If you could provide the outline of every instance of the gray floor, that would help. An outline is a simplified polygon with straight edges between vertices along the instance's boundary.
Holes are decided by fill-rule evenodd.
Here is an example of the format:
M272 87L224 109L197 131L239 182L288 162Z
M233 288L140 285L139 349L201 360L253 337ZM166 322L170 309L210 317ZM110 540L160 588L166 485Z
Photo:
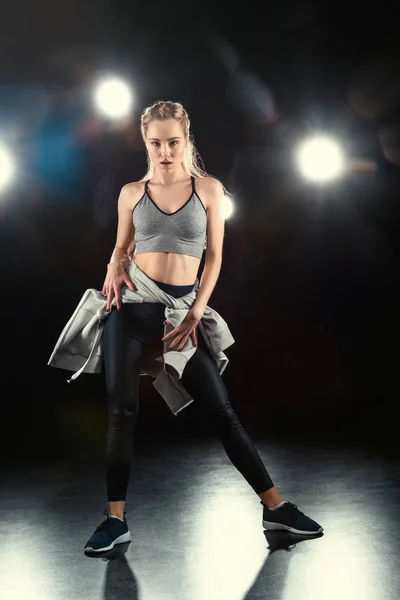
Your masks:
M262 510L258 497L231 464L218 440L205 439L157 445L153 441L136 449L128 496L127 517L133 540L99 557L87 557L83 550L85 542L104 518L102 512L106 507L104 479L100 464L17 465L3 469L1 495L0 598L6 600L138 599L143 600L298 600L397 600L400 596L400 522L399 463L388 455L357 446L339 448L326 444L287 442L255 443L280 493L325 527L324 534L314 540L280 532L264 532L261 523Z

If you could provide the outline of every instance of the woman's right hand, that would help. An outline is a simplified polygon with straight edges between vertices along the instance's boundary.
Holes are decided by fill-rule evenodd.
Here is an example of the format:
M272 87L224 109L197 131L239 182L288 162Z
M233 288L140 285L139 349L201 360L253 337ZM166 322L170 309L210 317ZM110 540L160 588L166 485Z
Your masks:
M102 294L107 297L106 309L107 313L110 309L112 301L115 295L117 308L120 311L122 306L120 288L124 284L133 291L138 291L122 266L120 262L116 262L114 263L108 263L107 274L103 284Z

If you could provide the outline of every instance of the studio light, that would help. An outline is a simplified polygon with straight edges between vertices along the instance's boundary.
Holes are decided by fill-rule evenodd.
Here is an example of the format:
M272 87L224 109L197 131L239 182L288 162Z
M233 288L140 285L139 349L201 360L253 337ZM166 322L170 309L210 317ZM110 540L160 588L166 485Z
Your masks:
M344 164L342 153L338 144L332 139L321 136L316 136L302 143L298 149L297 158L297 164L300 171L303 176L311 181L320 182L325 182L337 178L343 172Z
M94 92L95 102L97 109L103 114L113 119L119 119L127 117L131 110L133 100L131 90L128 84L121 79L109 77L100 81L97 85Z
M8 186L12 179L14 174L14 165L12 157L6 147L0 144L0 191Z

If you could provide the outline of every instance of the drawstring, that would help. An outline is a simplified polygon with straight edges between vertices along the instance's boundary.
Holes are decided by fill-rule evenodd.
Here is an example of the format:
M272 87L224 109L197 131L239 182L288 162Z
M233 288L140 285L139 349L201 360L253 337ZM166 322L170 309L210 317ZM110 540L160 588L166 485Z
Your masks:
M78 377L82 373L92 357L94 351L100 338L102 331L103 325L103 321L101 317L99 317L99 321L98 321L96 333L94 337L94 339L91 350L87 359L81 368L68 379L67 382L70 383Z

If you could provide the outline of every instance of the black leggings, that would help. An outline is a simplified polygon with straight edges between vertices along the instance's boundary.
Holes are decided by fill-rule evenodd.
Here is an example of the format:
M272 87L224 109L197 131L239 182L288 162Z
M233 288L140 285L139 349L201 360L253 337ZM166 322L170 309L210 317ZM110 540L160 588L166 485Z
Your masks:
M114 308L106 320L102 337L105 375L108 401L108 429L106 437L106 478L108 502L125 501L131 469L133 434L139 408L139 367L140 361L150 342L162 348L163 325L165 305L156 303L141 303L122 304L121 312ZM247 481L257 494L270 489L274 485L253 443L241 424L231 406L226 387L197 327L198 348L185 367L180 381L192 397L196 405L207 414L207 418L215 428L217 434L230 460ZM175 286L155 282L167 293L176 297L186 294L193 286Z

